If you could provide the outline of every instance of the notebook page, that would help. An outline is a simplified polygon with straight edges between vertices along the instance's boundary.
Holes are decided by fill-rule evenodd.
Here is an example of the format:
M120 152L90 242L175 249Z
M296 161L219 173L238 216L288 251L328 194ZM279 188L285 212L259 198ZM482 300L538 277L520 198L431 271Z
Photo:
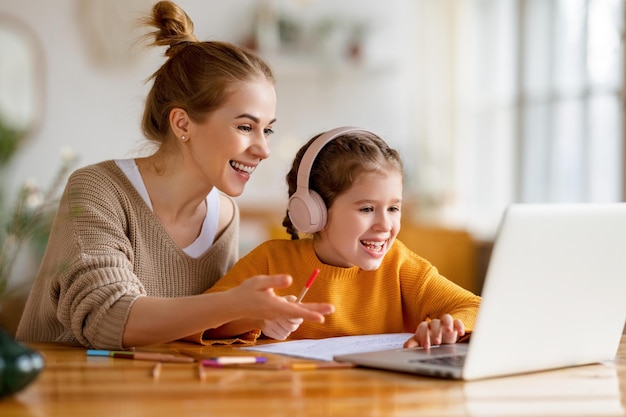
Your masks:
M404 342L411 337L414 333L393 333L391 334L361 335L337 337L321 339L309 339L281 342L259 345L242 347L241 350L253 351L284 355L315 360L332 361L334 356L342 354L367 352L387 349L402 348Z

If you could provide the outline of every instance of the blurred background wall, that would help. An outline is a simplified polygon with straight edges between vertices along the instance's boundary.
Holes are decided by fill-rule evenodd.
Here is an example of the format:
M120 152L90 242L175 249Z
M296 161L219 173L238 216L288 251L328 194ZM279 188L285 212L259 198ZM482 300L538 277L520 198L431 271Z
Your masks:
M339 125L357 125L373 130L402 152L406 167L404 220L410 225L460 232L472 242L488 242L492 239L505 206L512 202L563 202L622 201L624 196L623 71L624 2L620 0L388 0L384 2L301 0L179 0L193 20L198 38L227 40L256 48L266 57L276 71L278 101L276 133L272 140L272 156L259 167L239 201L242 211L242 253L273 234L266 223L279 224L287 201L284 178L296 149L312 135ZM134 22L155 3L149 0L0 0L0 95L0 113L6 123L28 130L15 156L1 170L1 183L9 200L24 181L32 179L46 187L60 164L62 148L72 148L82 166L105 159L137 156L147 152L139 126L148 77L163 63L162 50L147 49L138 43ZM443 258L451 256L446 250L459 242L439 239ZM431 234L421 240L428 248L436 237Z
M407 49L406 1L391 0L384 8L351 0L336 5L330 2L264 2L255 0L217 1L179 1L194 21L196 35L201 39L220 39L258 47L276 69L278 101L276 133L272 140L272 157L257 170L240 201L241 205L272 210L283 209L286 196L283 178L298 147L311 136L326 129L346 124L362 126L377 131L397 147L408 144L411 114L406 80L409 68L401 63ZM132 27L138 18L155 2L147 0L60 0L53 3L41 0L27 0L18 3L1 0L0 10L6 28L13 29L12 20L34 42L36 91L31 91L36 128L23 142L19 151L3 174L9 190L16 190L24 180L31 178L45 186L57 168L62 148L68 147L78 154L80 166L104 159L134 156L146 151L139 125L145 95L149 86L145 81L163 62L163 49L148 49L137 43L139 32ZM16 113L16 102L10 97L0 102L5 114ZM8 67L12 60L11 56L1 55L2 65ZM0 87L5 90L12 81L0 80Z

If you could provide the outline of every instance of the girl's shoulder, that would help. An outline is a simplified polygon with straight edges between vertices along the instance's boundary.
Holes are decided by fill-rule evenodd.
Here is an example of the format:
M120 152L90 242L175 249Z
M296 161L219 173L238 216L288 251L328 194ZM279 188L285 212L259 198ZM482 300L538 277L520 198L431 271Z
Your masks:
M302 239L294 240L278 238L267 240L258 245L253 251L273 251L280 250L284 254L309 250L313 250L312 239Z
M392 247L385 257L387 261L388 260L393 262L397 264L402 264L404 263L422 266L430 267L431 263L426 259L421 256L412 250L401 241L396 239Z
M316 256L313 248L312 239L301 239L297 240L283 239L280 238L267 240L254 247L245 257L249 259L257 260L262 259L289 260L310 259Z

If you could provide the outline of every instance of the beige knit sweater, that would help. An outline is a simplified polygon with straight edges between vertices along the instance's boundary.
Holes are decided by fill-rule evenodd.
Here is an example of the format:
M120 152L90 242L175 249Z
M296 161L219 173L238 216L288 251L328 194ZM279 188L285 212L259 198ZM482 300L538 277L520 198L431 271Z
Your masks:
M77 342L87 347L114 349L122 349L122 335L132 303L140 296L169 297L187 296L201 293L210 287L231 267L238 257L239 212L235 203L235 217L209 250L199 258L191 258L172 240L153 213L114 161L106 161L79 169L71 175L62 196L45 254L25 308L16 336L18 340L37 342Z

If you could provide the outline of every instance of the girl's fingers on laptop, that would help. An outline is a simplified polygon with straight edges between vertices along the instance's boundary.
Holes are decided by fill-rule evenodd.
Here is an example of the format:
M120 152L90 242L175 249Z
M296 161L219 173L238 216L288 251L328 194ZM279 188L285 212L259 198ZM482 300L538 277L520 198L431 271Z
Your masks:
M438 319L434 319L429 322L429 332L430 338L429 342L433 345L438 345L442 343L442 332L446 329L447 325L442 325L442 321Z
M418 347L423 347L426 349L430 349L430 342L429 321L422 321L417 327L414 335L404 343L403 347L407 348Z

